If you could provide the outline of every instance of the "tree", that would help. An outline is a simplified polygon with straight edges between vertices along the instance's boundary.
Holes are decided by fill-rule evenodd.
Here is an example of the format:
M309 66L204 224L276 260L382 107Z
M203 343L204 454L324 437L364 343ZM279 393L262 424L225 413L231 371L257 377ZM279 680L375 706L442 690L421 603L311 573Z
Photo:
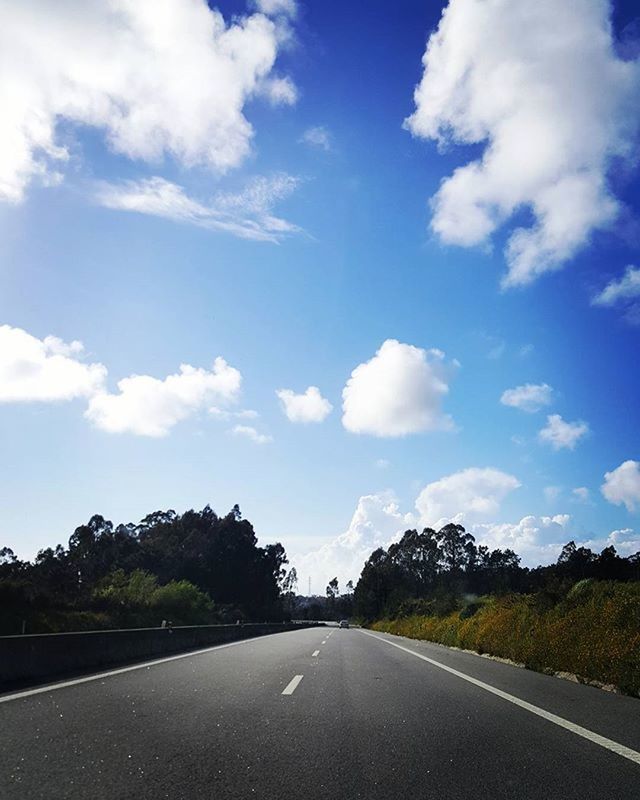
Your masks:
M406 531L400 541L391 545L388 549L389 558L402 574L402 584L408 593L415 596L422 596L434 585L439 572L443 556L435 531L426 527L420 535L415 529Z
M282 594L286 607L288 619L293 616L295 603L295 597L298 583L296 567L292 567L286 575L282 584Z
M440 547L445 568L451 573L456 574L460 572L471 562L475 561L475 538L465 530L463 526L450 522L438 531L436 538Z

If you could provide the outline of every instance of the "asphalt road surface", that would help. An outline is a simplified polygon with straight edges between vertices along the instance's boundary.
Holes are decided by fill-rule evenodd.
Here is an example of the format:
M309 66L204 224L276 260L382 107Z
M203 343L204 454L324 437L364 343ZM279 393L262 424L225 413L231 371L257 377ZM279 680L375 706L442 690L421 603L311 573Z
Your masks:
M262 637L83 679L0 696L0 796L1 800L126 798L240 800L248 798L411 800L507 799L512 800L638 800L640 796L640 701L546 676L432 644L353 629L317 628Z

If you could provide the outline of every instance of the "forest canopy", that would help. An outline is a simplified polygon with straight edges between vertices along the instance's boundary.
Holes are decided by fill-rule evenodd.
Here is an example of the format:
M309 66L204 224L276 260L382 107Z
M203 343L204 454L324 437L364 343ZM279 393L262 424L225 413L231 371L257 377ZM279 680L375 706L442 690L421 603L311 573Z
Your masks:
M41 550L32 562L19 560L9 548L0 549L0 632L4 634L97 628L159 625L163 618L179 624L198 624L244 620L259 621L284 619L284 600L296 573L285 568L288 562L284 548L278 543L260 547L253 527L236 506L225 516L218 516L208 505L201 511L156 511L135 524L115 525L98 514L75 530L67 545Z

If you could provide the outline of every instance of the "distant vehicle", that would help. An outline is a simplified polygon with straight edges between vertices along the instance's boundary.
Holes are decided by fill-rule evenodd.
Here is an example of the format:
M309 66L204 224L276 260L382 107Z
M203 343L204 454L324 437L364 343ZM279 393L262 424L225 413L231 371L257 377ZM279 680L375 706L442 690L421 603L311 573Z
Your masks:
M349 628L349 621L347 620L341 620L339 623L339 627L342 628Z

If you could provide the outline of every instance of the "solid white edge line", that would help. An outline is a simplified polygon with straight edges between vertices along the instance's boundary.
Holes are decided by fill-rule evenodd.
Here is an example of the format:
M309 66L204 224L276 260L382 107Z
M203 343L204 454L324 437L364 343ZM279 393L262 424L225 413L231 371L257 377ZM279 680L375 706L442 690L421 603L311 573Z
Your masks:
M491 693L565 729L635 763L640 765L640 753L634 750L580 726L506 692L428 657L387 639L362 630L361 633L403 651Z
M316 657L319 656L320 651L319 650L315 650L312 654L312 657Z
M112 670L95 673L75 679L59 682L0 696L0 703L7 702L80 684L110 677L132 671L146 668L164 663L223 649L237 645L253 642L273 636L279 636L280 632L261 636L253 637L210 647L186 652L171 656L142 662Z
M281 693L283 695L292 695L299 684L303 678L303 675L295 675L289 683Z

